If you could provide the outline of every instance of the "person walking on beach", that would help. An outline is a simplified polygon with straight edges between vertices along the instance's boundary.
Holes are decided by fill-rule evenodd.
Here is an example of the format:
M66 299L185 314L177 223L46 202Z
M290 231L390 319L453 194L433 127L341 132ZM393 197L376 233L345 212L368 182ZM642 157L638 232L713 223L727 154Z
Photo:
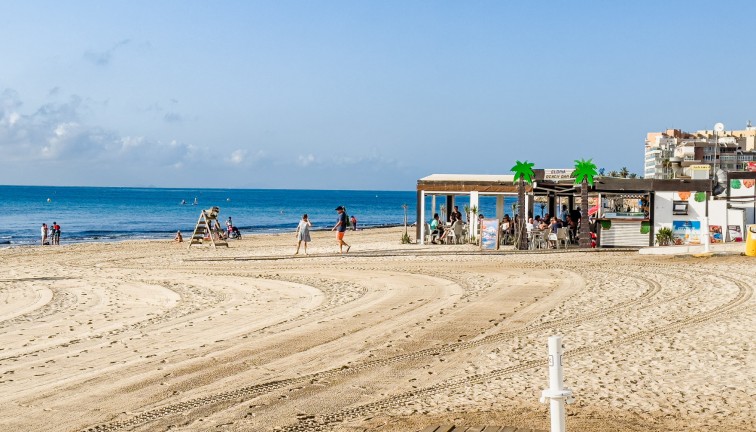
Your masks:
M43 223L41 227L41 245L45 245L49 244L48 239L48 227L46 223Z
M353 215L352 214L350 221L352 226L352 230L355 231L357 230L357 218Z
M343 247L346 246L346 253L348 253L351 246L349 245L343 240L345 233L347 225L347 218L343 206L339 206L335 209L338 213L338 217L336 225L333 227L332 231L337 231L337 239L339 246L340 253L344 253L343 251Z
M310 231L311 223L308 218L308 214L304 214L297 227L296 232L298 242L297 243L297 248L295 254L296 256L299 252L302 242L304 242L304 254L308 256L307 249L307 243L311 241Z

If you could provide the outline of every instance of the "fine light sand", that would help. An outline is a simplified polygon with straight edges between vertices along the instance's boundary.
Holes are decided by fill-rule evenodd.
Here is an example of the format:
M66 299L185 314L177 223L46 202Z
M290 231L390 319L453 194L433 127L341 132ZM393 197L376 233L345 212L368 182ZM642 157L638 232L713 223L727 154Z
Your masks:
M547 382L546 339L553 334L564 335L566 384L575 391L575 403L567 407L569 431L756 431L755 259L738 256L704 258L642 257L633 252L594 252L481 254L471 245L400 245L401 228L348 232L346 240L353 245L350 254L338 257L332 232L315 233L308 257L294 257L294 234L248 236L220 250L159 241L0 249L0 431L137 431L417 431L431 424L500 425L548 429L548 410L537 401Z

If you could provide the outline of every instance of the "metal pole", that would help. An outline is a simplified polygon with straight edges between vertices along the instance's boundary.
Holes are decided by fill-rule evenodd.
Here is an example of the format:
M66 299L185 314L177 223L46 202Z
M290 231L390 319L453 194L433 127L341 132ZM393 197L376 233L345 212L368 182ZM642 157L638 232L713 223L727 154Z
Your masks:
M563 388L562 340L562 336L551 336L548 340L548 344L549 354L548 358L549 364L549 388L544 390L540 399L541 403L545 403L547 399L549 400L551 417L551 432L565 432L566 428L565 413L565 403L572 403L572 391L568 388Z
M718 136L719 132L715 130L715 144L714 161L714 165L713 163L714 169L714 177L716 180L717 172L717 166L719 162L718 157Z
M710 253L710 247L709 224L709 217L702 217L701 220L702 241L704 246L704 253Z

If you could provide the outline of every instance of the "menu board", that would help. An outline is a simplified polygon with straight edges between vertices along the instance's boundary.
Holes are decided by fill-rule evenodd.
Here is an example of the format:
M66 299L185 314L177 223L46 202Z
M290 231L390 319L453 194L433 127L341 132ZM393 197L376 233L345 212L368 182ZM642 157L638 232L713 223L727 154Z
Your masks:
M743 240L742 234L741 227L740 225L728 225L729 239L734 242L742 242Z
M480 244L481 250L498 250L499 246L499 219L480 219Z
M701 230L700 221L673 221L672 225L674 244L677 245L701 244Z
M710 243L722 243L723 241L723 234L722 227L718 225L710 225L709 228Z

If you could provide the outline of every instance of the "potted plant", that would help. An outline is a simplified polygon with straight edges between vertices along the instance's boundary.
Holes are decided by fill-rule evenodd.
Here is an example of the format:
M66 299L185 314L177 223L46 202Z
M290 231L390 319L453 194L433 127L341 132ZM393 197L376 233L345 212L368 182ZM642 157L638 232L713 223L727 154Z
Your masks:
M665 227L660 229L659 229L655 236L656 242L659 246L667 246L674 243L673 232L670 228Z

